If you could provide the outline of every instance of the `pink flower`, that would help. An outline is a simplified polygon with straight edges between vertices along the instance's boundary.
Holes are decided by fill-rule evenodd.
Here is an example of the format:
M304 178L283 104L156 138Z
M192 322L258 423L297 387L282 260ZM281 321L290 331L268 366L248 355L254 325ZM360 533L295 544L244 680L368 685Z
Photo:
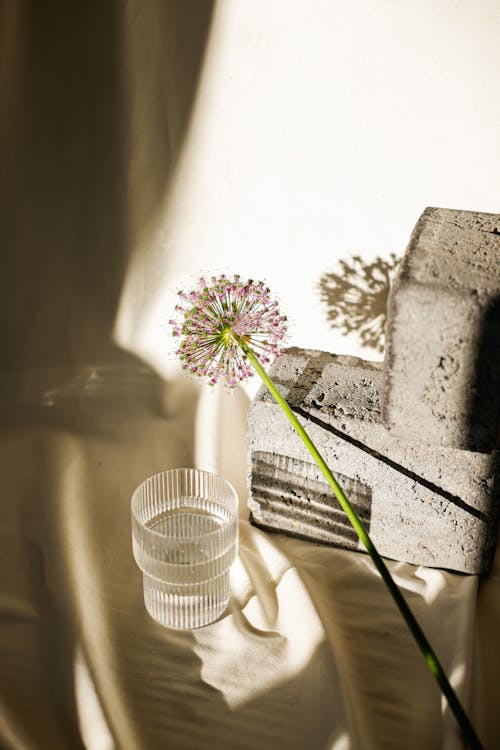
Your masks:
M185 369L194 375L207 379L211 385L221 382L232 388L240 382L253 375L254 371L242 349L238 339L242 340L256 355L262 364L270 363L278 354L286 329L286 317L280 314L277 303L270 295L270 291L263 282L243 281L236 275L230 278L222 274L209 279L200 278L195 289L187 293L183 291L179 292L180 303L175 307L180 319L170 320L174 335L183 338L177 351Z

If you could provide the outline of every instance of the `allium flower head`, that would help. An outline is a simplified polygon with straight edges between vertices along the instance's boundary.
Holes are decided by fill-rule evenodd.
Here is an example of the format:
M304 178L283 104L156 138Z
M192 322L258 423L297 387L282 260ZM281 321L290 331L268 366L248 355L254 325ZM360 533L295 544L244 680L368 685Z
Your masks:
M229 278L223 275L212 276L209 281L202 277L198 281L195 289L189 292L179 291L180 302L175 308L180 320L170 320L174 335L183 338L177 351L184 368L194 375L207 379L212 386L220 382L232 388L254 373L238 340L249 346L263 364L271 362L279 353L279 347L286 330L286 317L281 315L276 301L271 297L269 288L261 281L257 282L252 280L242 281L238 275Z

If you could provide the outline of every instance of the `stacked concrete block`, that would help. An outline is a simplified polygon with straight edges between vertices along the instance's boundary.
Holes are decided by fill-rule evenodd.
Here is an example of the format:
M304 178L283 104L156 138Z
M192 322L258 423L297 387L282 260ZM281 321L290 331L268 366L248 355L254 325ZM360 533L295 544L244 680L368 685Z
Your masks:
M271 376L304 425L363 521L380 553L388 558L471 573L486 573L490 567L496 539L497 507L495 484L496 455L442 446L422 445L420 441L403 440L393 435L383 422L381 404L384 377L381 365L354 358L300 349L288 349L278 358L271 371ZM251 405L249 420L249 472L251 521L261 527L351 549L363 549L333 494L294 429L263 387Z
M424 444L490 452L496 443L500 419L500 215L435 208L427 208L416 225L389 297L383 396L383 417L392 433Z
M500 499L497 443L500 418L500 215L427 208L416 225L389 298L385 366L317 351L287 349L272 367L272 377L303 423L360 516L381 554L389 558L469 573L487 574L495 547ZM262 388L251 407L249 425L250 506L252 522L267 528L346 548L363 549L316 464L280 409Z

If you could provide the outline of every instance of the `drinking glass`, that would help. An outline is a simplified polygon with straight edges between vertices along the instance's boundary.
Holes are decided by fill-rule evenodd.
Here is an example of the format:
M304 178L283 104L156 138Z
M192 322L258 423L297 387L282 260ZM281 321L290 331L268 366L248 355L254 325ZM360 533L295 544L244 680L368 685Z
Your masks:
M235 490L225 479L206 471L179 468L162 472L144 480L133 493L131 503L133 551L136 562L142 571L145 606L150 615L164 626L177 629L197 628L211 623L223 614L229 603L229 570L236 556L238 541L238 500Z

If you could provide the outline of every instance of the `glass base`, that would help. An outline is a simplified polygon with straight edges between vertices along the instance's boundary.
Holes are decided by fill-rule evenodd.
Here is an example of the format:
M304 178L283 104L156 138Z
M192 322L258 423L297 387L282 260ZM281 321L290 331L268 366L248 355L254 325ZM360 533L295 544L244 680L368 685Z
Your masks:
M147 611L154 619L165 627L182 630L199 628L209 624L218 619L228 607L230 594L229 570L219 576L201 583L184 585L172 584L143 574L144 600Z

